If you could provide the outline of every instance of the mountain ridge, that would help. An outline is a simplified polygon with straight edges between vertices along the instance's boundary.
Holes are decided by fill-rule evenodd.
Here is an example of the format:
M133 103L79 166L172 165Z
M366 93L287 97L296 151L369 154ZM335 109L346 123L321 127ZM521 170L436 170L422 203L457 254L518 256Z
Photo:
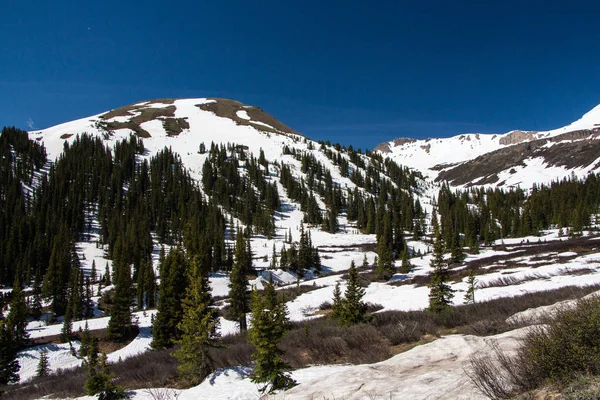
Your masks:
M447 138L430 138L423 140L400 138L378 144L374 150L400 164L416 169L434 181L448 181L451 185L459 187L482 186L516 186L527 187L534 183L548 183L555 179L560 179L574 175L581 179L600 168L600 144L596 141L600 127L600 105L586 113L579 119L568 125L560 128L546 131L533 131L515 130L502 134L490 134L470 133L457 135ZM538 149L545 146L543 151Z

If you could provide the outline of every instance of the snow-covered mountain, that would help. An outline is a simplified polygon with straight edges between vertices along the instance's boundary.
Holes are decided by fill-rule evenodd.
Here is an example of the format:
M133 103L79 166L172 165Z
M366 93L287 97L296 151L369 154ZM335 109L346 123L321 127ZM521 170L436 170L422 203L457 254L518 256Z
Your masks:
M262 166L266 181L277 185L282 205L274 215L275 234L271 237L255 233L251 241L257 275L250 283L257 286L272 277L282 290L296 288L300 293L286 304L291 322L301 324L324 317L322 306L332 300L336 285L346 288L345 272L351 263L376 265L376 234L362 233L344 209L338 216L339 228L336 233L328 232L317 224L305 225L321 255L323 270L321 276L306 274L307 283L288 270L268 270L272 253L281 251L289 235L298 240L304 215L301 203L293 198L282 182L282 166L289 167L294 180L308 187L311 177L318 182L311 191L317 199L319 210L325 215L330 205L318 189L328 183L339 188L343 197L355 189L366 197L376 198L377 184L385 178L398 188L402 180L414 182L409 189L397 191L418 200L429 218L439 185L420 179L417 173L408 179L392 179L393 172L375 157L354 153L340 146L314 142L258 108L231 100L202 98L198 99L163 99L142 102L31 133L30 138L44 143L51 161L60 156L65 145L84 132L102 138L109 147L133 134L143 139L144 152L135 156L141 159L154 156L166 146L181 156L183 164L200 183L211 143L228 146L228 156L243 148L244 157L264 155L266 162ZM596 170L600 152L600 105L569 126L548 132L513 131L503 135L468 134L446 139L415 140L399 139L378 146L377 150L398 163L418 170L432 179L446 179L458 186L477 184L526 186L574 174L581 176ZM300 386L275 398L376 398L483 398L464 373L471 354L485 352L488 338L457 335L443 338L405 353L406 347L394 347L389 359L369 365L320 365L297 369L292 374ZM481 302L570 286L600 285L600 270L594 267L600 260L595 232L585 231L583 237L567 241L562 229L552 228L533 236L498 239L475 254L468 254L464 264L455 268L451 286L455 293L453 305L462 304L469 286L467 276L460 271L471 269L477 272L477 301ZM431 243L427 233L419 239L404 231L411 256L412 270L408 273L397 273L388 281L375 280L366 282L364 301L378 307L378 312L423 310L428 304L429 289L425 283L431 271ZM249 377L249 363L219 370L200 385L183 391L172 389L139 390L133 394L140 399L156 398L160 394L183 398L256 398L260 395ZM51 370L76 368L82 361L73 356L68 346L46 343L60 334L62 325L32 321L27 331L40 345L20 353L21 382L33 379L41 349L49 350ZM136 312L140 334L123 348L108 354L108 361L115 364L146 354L150 347L152 321L155 309ZM82 269L89 275L92 263L108 266L107 245L100 245L94 235L75 243ZM227 272L219 271L210 275L211 294L220 297L217 307L225 308L229 279ZM89 321L74 321L74 331L88 324L92 331L105 329L110 318L99 315ZM238 324L225 316L219 317L220 333L225 337L237 332ZM509 331L492 338L512 348L519 331ZM160 243L155 240L154 255L158 258ZM249 174L241 160L239 169L241 174ZM398 323L398 332L411 328ZM488 326L488 320L477 322Z
M447 180L454 186L469 186L476 185L529 187L534 183L542 183L574 175L581 177L600 169L600 142L598 138L600 134L600 104L578 120L562 128L542 132L517 130L502 134L482 134L474 133L458 135L451 138L418 140L407 138L401 138L379 144L375 149L385 156L401 164L418 170L430 178L436 180Z
M77 134L86 133L103 137L109 145L128 137L133 133L144 139L144 145L150 156L167 146L180 155L185 165L189 168L193 175L198 173L206 156L199 154L200 143L204 143L208 150L212 141L216 144L244 144L257 158L262 148L268 161L280 159L283 146L299 142L303 137L259 108L242 104L232 100L199 98L201 99L166 99L147 101L119 108L93 116L69 122L42 130L30 132L30 137L44 144L50 159L58 157L63 149L64 143L74 140Z

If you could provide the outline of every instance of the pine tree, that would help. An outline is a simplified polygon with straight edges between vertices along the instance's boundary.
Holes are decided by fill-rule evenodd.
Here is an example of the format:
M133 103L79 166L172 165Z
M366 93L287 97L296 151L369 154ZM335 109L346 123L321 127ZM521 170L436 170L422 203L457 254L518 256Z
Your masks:
M91 275L90 275L92 283L97 281L97 273L95 260L92 261L91 271Z
M128 398L122 388L114 385L111 381L113 376L108 367L106 354L102 353L98 358L97 341L95 341L96 344L92 350L87 362L88 366L88 378L84 384L84 388L89 395L98 395L98 400L115 400Z
M238 228L235 250L235 259L233 268L230 275L229 292L230 311L229 312L231 317L239 322L240 332L247 332L246 313L250 310L247 272L247 258L246 247L240 230Z
M341 296L340 282L337 282L333 292L333 301L331 309L332 310L330 316L332 319L336 320L340 317L341 309L343 305L343 300Z
M452 289L448 283L449 279L448 267L444 259L444 244L441 235L436 213L434 212L432 217L433 233L434 238L432 259L430 265L433 270L430 275L430 280L429 287L430 291L429 296L429 310L435 312L441 312L446 310L450 307L454 294Z
M115 288L113 302L110 311L110 318L108 323L107 332L109 340L116 342L121 342L125 340L131 331L132 325L131 305L132 301L131 292L131 277L129 264L122 264L115 267Z
M210 347L214 346L217 340L217 312L212 306L212 297L210 293L210 288L207 276L204 271L208 271L210 266L200 266L200 257L195 257L191 264L189 280L190 283L186 291L186 296L183 301L183 318L178 327L182 334L181 339L175 342L181 346L173 355L179 360L178 370L182 377L191 385L196 385L203 381L214 369L213 362L209 353Z
M463 262L466 256L465 255L462 246L460 238L458 233L455 233L452 244L451 255L452 262L455 263L459 264Z
M401 259L401 263L400 272L404 274L408 274L412 271L413 267L410 262L408 255L408 250L406 249L402 252Z
M20 365L17 359L18 345L16 342L14 333L4 321L0 321L0 384L5 385L9 383L13 383L19 381L19 375Z
M104 281L105 286L110 286L112 283L111 278L109 264L107 260L105 267L105 272L103 277L105 281L105 283Z
M30 309L30 314L35 320L39 320L41 317L43 308L42 299L42 294L41 281L39 273L36 273L33 288L33 296L32 303Z
M252 326L247 337L256 350L252 355L255 365L251 378L252 382L263 385L259 390L264 393L271 393L276 390L289 388L296 384L287 372L291 367L282 359L283 351L277 346L286 334L288 322L287 315L287 309L284 302L277 299L275 290L272 284L267 284L263 295L255 289L252 294L251 308L252 312L251 319Z
M273 243L272 253L270 266L269 268L273 270L277 268L277 255L276 250L275 243Z
M476 278L475 277L473 269L469 269L469 276L468 274L467 281L468 287L464 297L464 303L467 304L474 304L475 302L475 295L476 287L478 282Z
M338 314L339 316L338 320L341 324L346 325L356 324L367 321L366 314L367 309L365 304L362 300L366 291L361 287L359 277L353 260L347 273L348 274L346 289L344 294L344 298L341 302L341 306Z
M26 329L27 323L27 307L24 296L18 281L16 281L13 288L12 297L9 313L7 317L7 327L13 332L15 341L18 346L22 346L28 342L29 335Z
M40 377L44 377L49 375L50 371L49 367L49 363L47 351L48 350L44 349L40 351L39 352L39 359L36 371L36 376Z
M173 248L164 259L160 267L161 280L158 309L153 325L153 336L152 347L157 348L171 347L176 339L181 337L181 333L177 326L183 317L182 301L185 296L186 289L188 284L187 279L187 261L183 250L179 248Z
M73 335L72 328L72 320L71 313L68 311L64 316L63 325L61 329L60 339L62 343L65 343L70 342Z

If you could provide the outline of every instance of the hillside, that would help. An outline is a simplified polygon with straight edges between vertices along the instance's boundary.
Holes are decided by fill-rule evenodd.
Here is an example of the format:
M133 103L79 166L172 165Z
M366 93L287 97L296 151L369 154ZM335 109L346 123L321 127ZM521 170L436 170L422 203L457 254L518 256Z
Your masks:
M542 132L517 130L502 134L465 134L443 139L434 138L423 140L403 138L379 144L374 150L399 163L418 170L431 179L438 181L448 181L452 186L467 187L475 186L498 187L506 187L519 186L525 188L531 187L534 183L548 183L552 180L575 176L583 179L591 172L597 172L600 167L600 143L597 139L600 128L600 106L597 106L576 121L562 128Z
M258 393L249 378L253 351L241 326L248 316L235 314L231 286L239 278L246 289L269 290L271 281L286 305L290 331L281 344L299 385L290 392L291 399L312 396L373 396L382 386L365 380L353 382L352 375L375 369L380 375L402 373L441 348L465 347L459 358L462 367L471 351L481 351L486 341L478 335L508 336L521 325L504 322L514 313L587 294L599 285L597 219L600 202L600 179L592 173L596 166L576 167L594 157L596 109L568 127L548 132L514 132L504 135L474 135L426 141L396 140L392 153L358 152L352 148L307 138L259 108L229 99L164 99L141 102L32 133L5 127L1 135L0 282L3 286L2 309L10 321L21 308L29 341L20 345L20 384L11 386L6 398L36 398L52 393L60 397L82 395L88 370L82 366L86 327L95 336L123 387L138 390L135 398L147 398L144 388L193 386L182 397L255 398ZM194 281L188 274L200 270L208 282L217 328L224 345L209 350L217 371L199 386L183 382L171 353L182 315L181 302ZM356 265L367 319L347 327L334 318L336 285L346 295L352 263ZM450 290L448 318L429 313L430 290L440 267ZM495 168L480 165L488 159L514 169L522 188L507 190L516 181L494 184ZM566 167L527 172L520 157L525 151ZM433 393L420 386L418 373L405 378L416 386L403 392L397 385L384 390L408 395ZM431 177L461 186L481 185L484 178L497 189L452 191L446 182L434 182ZM50 377L35 378L41 350L49 353ZM431 375L452 392L467 379L449 381L444 371ZM341 386L329 388L310 381L334 372ZM529 188L528 182L545 183L572 173L583 178ZM435 359L448 371L456 368L452 352ZM435 167L446 157L457 166ZM578 157L573 161L563 155L565 148ZM447 334L474 335L437 340ZM165 310L166 296L175 307ZM125 326L114 326L118 316ZM161 331L164 343L155 343ZM176 315L175 324L164 316Z

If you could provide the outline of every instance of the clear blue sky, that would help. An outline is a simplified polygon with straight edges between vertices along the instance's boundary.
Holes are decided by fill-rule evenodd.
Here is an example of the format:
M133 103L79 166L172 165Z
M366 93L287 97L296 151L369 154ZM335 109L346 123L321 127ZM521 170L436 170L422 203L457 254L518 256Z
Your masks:
M423 138L471 132L505 132L512 129L544 130L565 125L600 103L600 6L598 2L504 1L491 5L484 1L367 1L159 1L23 1L3 0L0 6L0 125L42 128L145 99L164 97L228 97L261 107L309 137L367 148L399 136Z

